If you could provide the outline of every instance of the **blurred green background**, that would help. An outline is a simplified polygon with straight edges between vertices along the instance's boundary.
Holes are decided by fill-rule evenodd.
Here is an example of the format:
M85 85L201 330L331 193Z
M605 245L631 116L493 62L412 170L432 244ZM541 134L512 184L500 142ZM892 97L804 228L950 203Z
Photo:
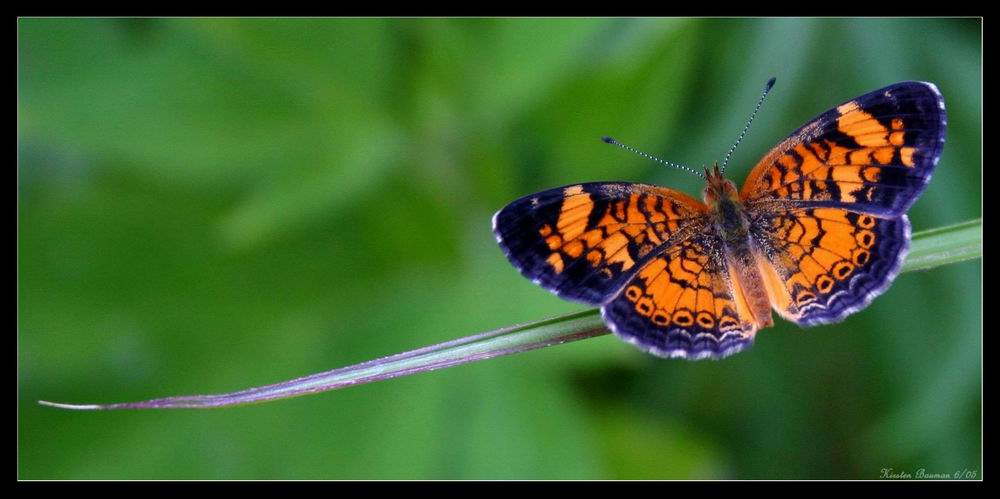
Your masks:
M737 136L769 76L778 83L728 170L738 183L766 150L809 118L850 98L898 80L935 81L949 106L948 142L932 183L910 213L915 232L981 216L982 74L980 19L687 19L379 20L20 19L18 23L18 477L28 479L355 479L879 478L881 471L945 473L981 469L981 261L901 275L885 295L843 323L804 331L781 320L745 352L718 363L657 359L609 336L426 374L286 401L228 410L84 413L39 407L37 399L91 404L227 391L284 380L494 328L580 310L523 279L504 259L490 231L490 216L504 204L527 193L580 181L621 180L661 183L698 194L701 180L601 143L604 133L678 163L700 166L721 158Z

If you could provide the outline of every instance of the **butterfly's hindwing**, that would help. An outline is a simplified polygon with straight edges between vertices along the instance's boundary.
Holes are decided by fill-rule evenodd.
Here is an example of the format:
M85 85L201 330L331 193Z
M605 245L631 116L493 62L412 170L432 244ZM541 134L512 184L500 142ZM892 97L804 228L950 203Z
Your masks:
M755 242L763 251L780 283L772 293L772 304L782 317L804 326L837 322L868 305L874 298L886 290L900 270L908 249L910 237L910 223L905 215L895 218L885 218L834 208L797 209L774 214L767 218L769 228L754 235Z
M734 294L726 264L721 240L704 231L671 247L646 264L625 287L620 295L602 308L603 318L616 335L657 356L692 359L721 358L737 352L751 345L756 326L740 317L749 316Z

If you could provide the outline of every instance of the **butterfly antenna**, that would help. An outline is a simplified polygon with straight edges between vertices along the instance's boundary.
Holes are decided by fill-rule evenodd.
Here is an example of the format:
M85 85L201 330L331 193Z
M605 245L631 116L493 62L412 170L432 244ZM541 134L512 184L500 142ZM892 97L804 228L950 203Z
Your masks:
M674 163L658 158L619 142L613 138L606 136L601 139L606 143L618 146L648 159L670 166L682 169L694 174L704 179L706 178L703 173L686 166Z
M724 172L727 165L733 153L746 134L751 124L762 104L765 98L773 86L777 78L772 77L767 82L764 90L757 104L746 125L740 134L737 140L726 155L721 168L721 172Z

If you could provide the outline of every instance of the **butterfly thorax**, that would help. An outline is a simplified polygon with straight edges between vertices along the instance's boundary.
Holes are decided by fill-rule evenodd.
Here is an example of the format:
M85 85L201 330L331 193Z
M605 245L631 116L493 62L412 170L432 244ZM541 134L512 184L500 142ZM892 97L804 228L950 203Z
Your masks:
M742 307L742 316L759 327L766 327L772 324L770 301L758 263L758 255L750 234L751 223L735 184L731 181L724 178L717 165L711 170L706 169L707 184L703 192L703 198L714 227L715 235L721 243L733 293Z

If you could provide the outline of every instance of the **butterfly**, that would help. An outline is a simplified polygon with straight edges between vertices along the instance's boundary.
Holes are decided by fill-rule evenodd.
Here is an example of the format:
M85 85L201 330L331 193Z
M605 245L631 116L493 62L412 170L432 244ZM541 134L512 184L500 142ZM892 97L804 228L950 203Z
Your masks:
M909 246L911 226L905 213L923 192L941 155L946 128L944 99L934 83L906 81L884 87L846 102L815 117L778 144L754 166L740 189L722 174L738 140L722 165L696 173L707 181L700 200L679 191L660 186L623 182L580 183L532 194L510 203L493 216L493 232L506 257L522 275L562 298L599 306L605 323L617 336L656 356L689 359L723 358L749 347L760 329L773 325L772 312L803 327L837 322L862 309L887 289L900 270ZM775 81L770 79L750 121ZM609 143L632 149L606 137Z

